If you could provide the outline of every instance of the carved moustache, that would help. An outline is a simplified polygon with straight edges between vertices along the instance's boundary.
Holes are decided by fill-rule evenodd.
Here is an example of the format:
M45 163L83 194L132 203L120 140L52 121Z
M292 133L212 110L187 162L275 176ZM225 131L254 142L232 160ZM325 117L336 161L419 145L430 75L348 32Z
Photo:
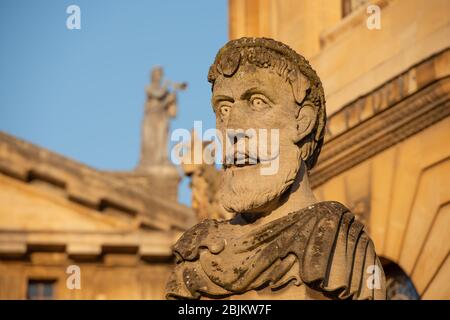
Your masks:
M225 160L222 166L225 170L231 168L242 168L248 166L253 166L255 165L269 163L274 160L278 158L280 152L276 152L276 154L270 156L266 155L261 156L255 152L250 152L247 150L243 152L239 150L229 150L225 155Z

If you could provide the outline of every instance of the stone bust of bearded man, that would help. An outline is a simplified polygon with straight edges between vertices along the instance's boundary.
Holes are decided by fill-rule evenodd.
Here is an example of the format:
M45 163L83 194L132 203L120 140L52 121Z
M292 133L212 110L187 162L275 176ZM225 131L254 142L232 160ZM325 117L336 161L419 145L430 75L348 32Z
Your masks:
M208 75L208 80L212 85L212 103L216 117L216 125L225 140L229 138L228 129L242 130L243 134L233 136L228 140L232 145L249 141L248 129L278 129L279 135L277 151L264 157L247 152L224 152L225 156L237 161L224 164L222 185L220 192L220 204L235 217L226 221L207 219L185 232L173 248L177 264L167 283L166 298L174 299L385 299L385 280L383 271L373 245L364 228L342 204L333 201L317 202L308 183L308 171L315 165L323 143L326 118L324 92L319 78L306 59L284 44L268 38L241 38L227 43L218 53ZM275 174L261 175L261 167L274 161L279 161L278 169ZM248 161L252 157L257 157L256 161Z

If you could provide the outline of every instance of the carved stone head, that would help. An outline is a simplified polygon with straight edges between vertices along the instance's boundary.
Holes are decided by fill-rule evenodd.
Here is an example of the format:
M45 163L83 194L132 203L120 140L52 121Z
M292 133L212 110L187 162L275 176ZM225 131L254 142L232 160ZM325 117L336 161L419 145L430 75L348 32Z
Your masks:
M151 83L157 85L158 85L161 83L163 76L163 71L162 67L158 66L155 66L151 71Z
M235 158L243 157L247 158L256 157L255 161L245 161L244 165L225 165L220 200L226 210L237 213L263 212L277 202L293 183L303 162L308 170L316 164L323 141L326 117L324 92L319 78L306 59L287 46L272 39L260 38L241 38L227 43L218 53L208 75L208 80L212 85L212 103L216 118L216 125L225 139L232 139L231 144L249 145L250 133L259 135L263 128L268 133L267 146L267 153L263 156L259 154L252 155L251 151L230 155ZM265 163L278 160L278 169L274 174L262 175L260 169ZM274 129L278 131L278 141L272 141L270 133ZM230 129L244 133L230 137ZM277 148L270 147L275 143L279 144ZM226 154L224 149L224 157L231 156ZM256 139L260 144L262 139Z

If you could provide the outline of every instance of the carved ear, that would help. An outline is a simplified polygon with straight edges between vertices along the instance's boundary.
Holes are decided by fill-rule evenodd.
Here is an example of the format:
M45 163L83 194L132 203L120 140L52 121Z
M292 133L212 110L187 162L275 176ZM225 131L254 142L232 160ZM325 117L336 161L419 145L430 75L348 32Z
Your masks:
M290 82L294 97L297 103L297 104L301 105L306 95L307 90L310 88L310 82L299 70L295 69L295 71L291 71L291 75L289 76Z
M317 113L314 106L310 101L305 101L298 111L297 120L297 134L295 143L300 141L311 133L315 126L317 118Z

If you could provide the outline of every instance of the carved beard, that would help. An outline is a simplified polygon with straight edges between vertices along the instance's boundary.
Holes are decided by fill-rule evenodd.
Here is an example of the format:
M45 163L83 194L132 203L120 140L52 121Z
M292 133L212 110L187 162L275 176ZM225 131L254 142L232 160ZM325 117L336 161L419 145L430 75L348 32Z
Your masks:
M277 173L272 175L262 175L260 172L260 164L236 169L226 169L223 174L223 179L220 191L220 203L227 211L235 213L244 213L262 207L283 194L294 181L300 167L300 149L294 145L281 152L282 155L279 162L279 169Z

